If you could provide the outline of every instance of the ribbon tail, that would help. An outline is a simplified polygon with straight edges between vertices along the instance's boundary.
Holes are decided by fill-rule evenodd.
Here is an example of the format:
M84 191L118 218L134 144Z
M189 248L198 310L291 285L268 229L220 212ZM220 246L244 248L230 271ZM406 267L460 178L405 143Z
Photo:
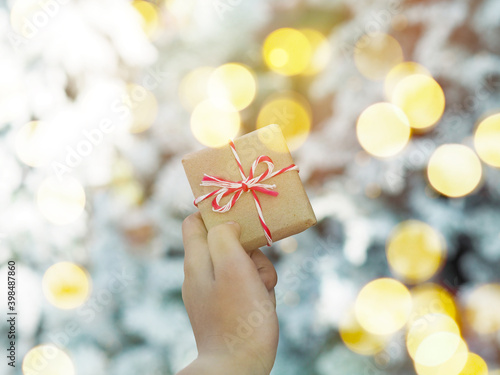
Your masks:
M253 196L256 207L261 225L264 231L265 236L267 241L267 246L271 246L273 242L271 233L264 219L261 205L259 200L255 192L252 190L251 192Z

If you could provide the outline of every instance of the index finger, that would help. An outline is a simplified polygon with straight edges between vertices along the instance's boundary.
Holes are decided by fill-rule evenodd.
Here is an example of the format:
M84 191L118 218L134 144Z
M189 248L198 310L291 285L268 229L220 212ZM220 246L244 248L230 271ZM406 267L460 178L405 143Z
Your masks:
M195 277L200 277L203 279L214 279L213 267L208 248L207 235L207 231L199 212L196 212L185 219L182 225L183 240L185 253L184 266L185 273L186 278Z

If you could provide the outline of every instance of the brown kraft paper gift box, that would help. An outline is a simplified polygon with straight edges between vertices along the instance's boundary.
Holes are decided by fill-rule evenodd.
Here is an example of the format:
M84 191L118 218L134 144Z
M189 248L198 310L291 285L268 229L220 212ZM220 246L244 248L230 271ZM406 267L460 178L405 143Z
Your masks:
M259 192L256 193L261 204L264 219L271 232L273 242L298 233L316 224L315 216L297 171L291 170L261 182L265 184L273 184L277 186L272 190L279 193L276 197ZM186 155L182 161L186 174L195 198L205 195L219 188L212 186L200 186L204 175L218 177L235 182L242 180L235 157L229 144L218 148L209 148ZM241 235L240 240L245 250L249 251L267 244L264 230L259 220L258 212L251 191L242 193L239 199L228 212L221 213L212 211L212 203L214 196L199 202L198 207L207 230L219 224L231 221L239 223L241 228ZM253 163L260 155L265 155L271 158L274 165L274 171L290 166L293 162L279 125L271 125L247 134L234 140L234 144L242 165L245 175L248 176ZM264 173L267 168L266 163L260 163L257 168L254 177ZM221 199L221 207L232 198L232 194Z

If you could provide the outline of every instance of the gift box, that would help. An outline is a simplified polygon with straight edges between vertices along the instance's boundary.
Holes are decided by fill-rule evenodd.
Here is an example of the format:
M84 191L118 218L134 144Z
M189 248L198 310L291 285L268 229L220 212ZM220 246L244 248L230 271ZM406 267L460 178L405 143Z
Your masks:
M240 224L242 246L248 251L298 233L316 224L316 219L298 173L298 168L294 164L279 125L270 125L238 138L223 147L205 149L185 156L182 162L198 207L207 230L219 224L233 221Z

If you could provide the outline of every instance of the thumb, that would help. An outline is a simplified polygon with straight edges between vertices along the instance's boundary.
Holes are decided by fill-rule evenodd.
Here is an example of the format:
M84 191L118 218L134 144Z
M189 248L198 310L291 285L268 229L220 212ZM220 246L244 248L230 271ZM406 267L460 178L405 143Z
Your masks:
M208 232L208 245L210 254L214 268L214 273L215 279L228 277L234 280L241 277L247 280L250 277L259 277L255 266L250 257L241 245L240 241L241 229L239 224L234 222L228 222L211 228Z

